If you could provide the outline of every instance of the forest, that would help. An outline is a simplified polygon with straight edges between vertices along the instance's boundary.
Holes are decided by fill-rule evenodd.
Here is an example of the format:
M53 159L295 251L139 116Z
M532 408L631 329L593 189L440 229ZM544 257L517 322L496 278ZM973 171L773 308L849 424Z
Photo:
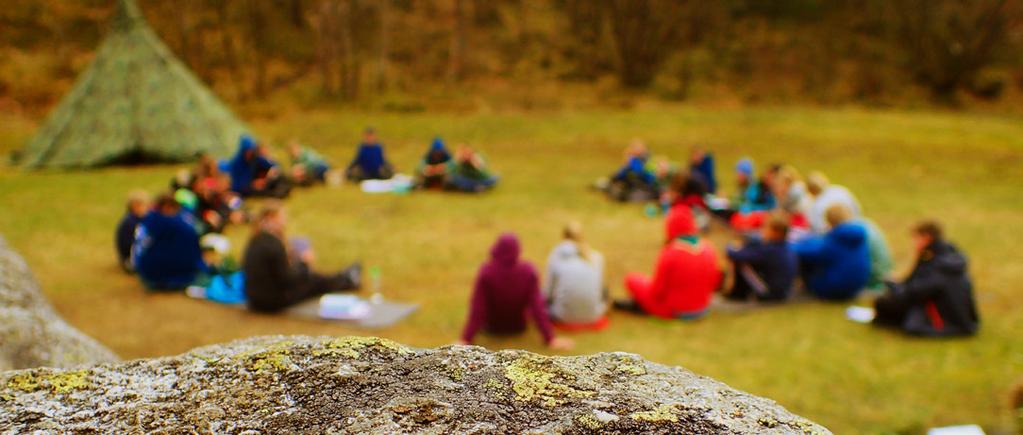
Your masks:
M406 111L478 105L482 99L522 108L559 107L575 100L581 104L626 104L635 95L671 101L758 103L863 104L873 106L938 105L960 107L988 104L1012 105L1023 88L1023 1L1013 0L606 0L139 0L139 6L165 43L224 98L235 103L258 102L276 94L301 103L360 103L387 110ZM56 102L87 64L108 28L114 0L6 0L0 20L0 110L38 114Z

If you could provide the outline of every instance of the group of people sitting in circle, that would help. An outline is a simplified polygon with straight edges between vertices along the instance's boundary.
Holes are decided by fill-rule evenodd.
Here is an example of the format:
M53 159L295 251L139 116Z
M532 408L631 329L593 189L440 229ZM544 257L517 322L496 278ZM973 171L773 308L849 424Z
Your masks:
M603 275L604 257L584 242L579 223L571 223L564 228L564 239L551 251L544 279L530 263L520 258L520 242L514 234L502 234L491 249L491 257L479 270L470 302L468 319L459 342L469 344L480 330L499 335L523 332L528 318L533 320L550 348L569 348L572 341L556 337L552 324L571 330L604 328L609 307L667 319L693 320L707 316L716 292L728 303L779 304L797 297L797 292L826 301L852 301L866 289L875 291L873 324L897 328L911 334L937 337L975 335L980 325L965 256L946 239L937 221L922 221L912 228L917 259L911 274L901 282L892 281L892 260L883 234L874 223L863 217L860 205L850 191L817 172L804 179L789 165L772 165L757 179L751 159L742 159L736 166L738 192L731 198L718 197L712 156L704 150L694 150L689 170L679 170L661 161L647 169L645 145L636 141L629 147L624 167L597 186L614 199L652 201L665 210L664 239L652 276L630 272L623 281L629 298L612 301ZM736 238L723 252L726 265L722 265L714 245L704 234L714 220L726 223Z
M282 244L295 244L281 237L282 232L266 229L284 218L278 207L268 202L254 217L245 206L248 198L284 199L295 186L309 186L326 182L332 170L327 160L313 150L291 140L286 149L291 165L286 170L271 157L268 147L247 135L242 135L236 152L230 159L219 162L207 154L199 154L194 169L180 171L172 180L168 189L152 200L146 192L136 191L129 195L125 213L115 230L115 243L119 262L126 271L135 272L148 290L183 290L190 287L217 288L231 277L249 269L250 263L269 256L276 263L253 269L256 277L273 272L273 279L249 279L246 299L254 309L266 310L282 306L283 301L297 301L309 295L358 286L358 268L350 268L341 274L319 275L310 270L312 251L302 246L281 250L265 236L276 236ZM452 154L440 138L435 138L417 169L416 187L478 193L494 187L497 181L480 154L467 145L459 145ZM394 167L385 159L384 149L372 128L367 128L353 160L344 171L344 177L353 182L394 177ZM228 225L242 225L248 223L259 229L261 237L254 237L245 258L242 265L229 256L229 241L220 235ZM277 296L264 298L263 293ZM255 253L271 251L263 256ZM287 263L295 266L285 270ZM294 257L296 261L282 262Z
M928 220L914 227L917 257L913 272L901 284L891 280L892 261L885 238L877 226L862 216L861 206L849 190L815 171L805 179L790 165L771 165L757 178L752 160L742 158L735 167L737 190L730 199L719 196L712 155L701 148L693 151L688 169L683 170L662 160L648 170L645 145L638 141L629 146L625 166L600 187L617 200L648 200L664 213L664 241L651 276L631 272L623 279L629 298L612 301L604 275L604 256L586 243L580 223L565 225L562 239L551 252L543 278L533 265L522 259L519 239L513 234L501 234L477 276L461 341L469 344L480 330L495 334L519 333L532 318L550 347L571 348L572 341L556 337L552 324L571 330L604 328L609 307L669 319L693 320L707 316L715 293L732 302L780 303L792 299L798 291L823 300L850 301L866 289L876 290L874 323L928 336L971 335L980 325L964 254L946 240L939 224ZM219 164L204 154L195 169L176 176L169 190L151 202L143 192L132 193L115 238L122 266L137 273L144 285L150 290L180 290L191 286L212 289L211 282L219 278L229 287L244 286L243 299L253 311L275 312L324 293L357 289L361 286L361 266L358 262L338 272L325 274L313 270L315 257L307 240L286 238L286 215L278 199L287 196L293 186L324 182L331 166L313 151L292 142L287 148L293 164L285 175L260 143L245 135L234 158ZM433 142L416 171L416 186L479 192L497 183L478 153L466 146L459 146L453 156L439 138ZM394 175L373 130L368 128L345 177L354 181ZM253 230L240 265L228 256L227 240L218 234L226 225L249 223ZM720 258L713 242L704 236L714 221L726 223L736 237ZM244 198L270 196L254 216L242 206ZM239 284L225 276L241 276Z

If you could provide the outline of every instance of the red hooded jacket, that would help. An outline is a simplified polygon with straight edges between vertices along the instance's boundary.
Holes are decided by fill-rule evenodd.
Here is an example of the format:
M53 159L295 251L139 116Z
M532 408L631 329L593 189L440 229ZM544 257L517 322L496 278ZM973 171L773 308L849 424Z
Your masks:
M638 303L647 313L666 318L675 318L680 315L698 313L705 310L709 304L714 291L719 285L722 275L718 265L718 259L713 246L710 241L696 237L697 229L691 210L687 207L673 207L666 218L666 228L667 242L659 255L654 276L650 280L630 283L630 290Z

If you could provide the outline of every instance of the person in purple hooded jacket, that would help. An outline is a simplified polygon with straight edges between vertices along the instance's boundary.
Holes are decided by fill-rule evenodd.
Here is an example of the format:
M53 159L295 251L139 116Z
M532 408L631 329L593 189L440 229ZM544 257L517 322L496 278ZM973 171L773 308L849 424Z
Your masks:
M480 328L493 335L504 335L522 333L526 328L527 317L532 317L542 335L547 346L553 349L566 350L575 346L571 340L555 337L539 286L539 276L535 268L531 263L520 259L521 248L517 236L511 233L507 233L500 236L491 250L491 259L481 267L476 279L473 293L471 297L468 320L458 344L470 344Z

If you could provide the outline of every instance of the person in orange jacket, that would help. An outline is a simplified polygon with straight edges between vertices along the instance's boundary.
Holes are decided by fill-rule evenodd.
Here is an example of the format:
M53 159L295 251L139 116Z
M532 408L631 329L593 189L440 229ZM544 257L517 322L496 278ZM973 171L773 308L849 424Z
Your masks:
M692 212L688 207L673 207L666 217L666 242L660 253L653 278L635 273L626 276L625 285L633 299L614 303L616 308L645 313L668 319L695 319L703 316L706 312L714 292L721 282L722 274L714 248L710 241L700 238Z

